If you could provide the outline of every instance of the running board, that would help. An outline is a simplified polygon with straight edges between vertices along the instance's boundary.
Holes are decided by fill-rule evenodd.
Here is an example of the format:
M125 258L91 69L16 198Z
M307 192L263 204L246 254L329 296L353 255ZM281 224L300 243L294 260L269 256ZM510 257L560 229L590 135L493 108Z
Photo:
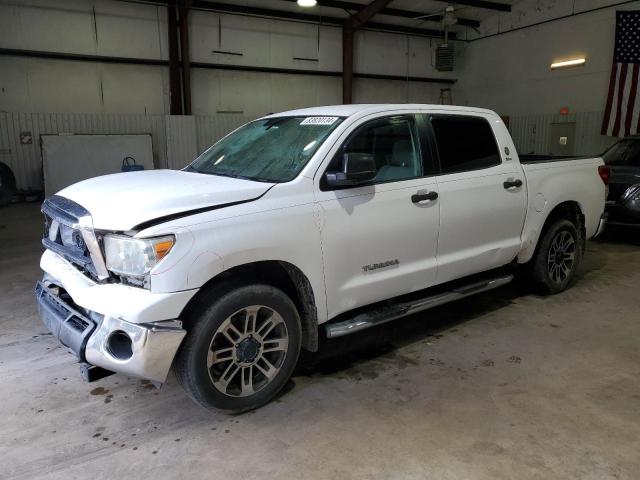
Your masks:
M340 337L397 319L406 316L479 293L494 289L507 284L513 280L513 274L499 277L474 283L456 288L448 292L438 294L412 301L389 305L356 316L350 319L340 322L326 325L326 334L328 338Z

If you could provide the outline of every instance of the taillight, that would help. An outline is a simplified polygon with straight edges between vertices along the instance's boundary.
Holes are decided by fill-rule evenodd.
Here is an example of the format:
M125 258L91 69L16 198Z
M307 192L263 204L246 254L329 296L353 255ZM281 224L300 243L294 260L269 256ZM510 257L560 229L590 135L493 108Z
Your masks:
M605 186L609 184L610 178L610 167L606 165L602 165L598 166L598 173L600 177L605 185Z

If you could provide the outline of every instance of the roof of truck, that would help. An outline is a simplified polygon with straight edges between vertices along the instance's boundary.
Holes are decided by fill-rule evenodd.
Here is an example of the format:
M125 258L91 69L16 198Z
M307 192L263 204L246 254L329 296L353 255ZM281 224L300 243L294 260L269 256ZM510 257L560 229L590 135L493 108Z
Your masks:
M337 116L348 117L356 114L369 113L374 113L397 110L417 110L421 109L451 111L463 111L487 113L495 114L490 110L473 107L432 104L348 104L344 105L338 105L322 106L299 109L270 114L265 117L292 116Z

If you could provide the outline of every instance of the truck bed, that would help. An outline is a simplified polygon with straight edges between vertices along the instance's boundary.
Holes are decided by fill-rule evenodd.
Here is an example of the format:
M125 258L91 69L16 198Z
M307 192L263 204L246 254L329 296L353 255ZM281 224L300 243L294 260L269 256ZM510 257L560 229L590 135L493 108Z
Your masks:
M526 164L539 163L555 162L564 161L583 160L592 159L597 156L563 156L541 155L535 155L531 154L529 155L519 155L520 163Z

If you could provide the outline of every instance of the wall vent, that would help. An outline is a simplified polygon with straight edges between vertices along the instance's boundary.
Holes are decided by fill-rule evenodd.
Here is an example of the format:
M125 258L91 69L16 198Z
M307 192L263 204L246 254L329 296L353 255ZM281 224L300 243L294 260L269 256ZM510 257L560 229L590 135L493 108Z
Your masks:
M436 69L439 71L445 71L449 72L454 70L454 44L445 44L437 45L436 56Z

